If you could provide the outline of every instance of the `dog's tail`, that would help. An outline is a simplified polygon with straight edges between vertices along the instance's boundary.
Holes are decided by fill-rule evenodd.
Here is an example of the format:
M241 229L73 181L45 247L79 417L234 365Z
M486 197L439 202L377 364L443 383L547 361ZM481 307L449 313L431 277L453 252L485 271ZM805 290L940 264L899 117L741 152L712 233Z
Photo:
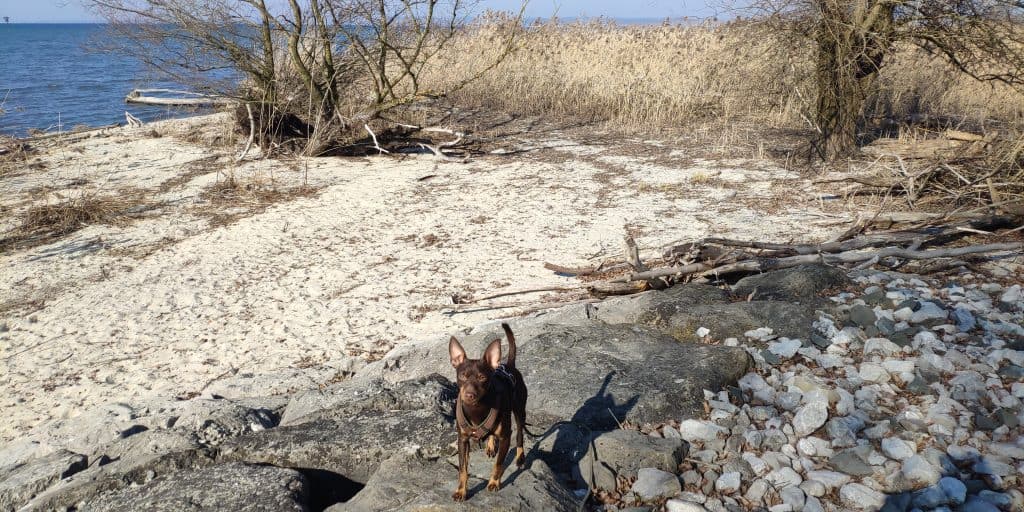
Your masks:
M507 323L502 323L501 325L506 335L508 341L509 347L506 365L511 368L515 368L516 352L516 347L515 338L510 327Z

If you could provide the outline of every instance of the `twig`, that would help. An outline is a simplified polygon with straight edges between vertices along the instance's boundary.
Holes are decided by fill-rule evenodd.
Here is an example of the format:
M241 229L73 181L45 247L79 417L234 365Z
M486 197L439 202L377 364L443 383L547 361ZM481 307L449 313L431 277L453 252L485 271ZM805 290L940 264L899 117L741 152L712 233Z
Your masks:
M384 149L379 145L377 137L373 131L370 127L368 123L364 125L364 129L368 132L372 139L374 144L374 148L378 150L381 154L390 152Z
M242 153L236 157L235 162L240 162L248 153L254 141L255 133L256 131L254 118L251 106L252 105L246 102L246 110L247 110L250 127L250 132L247 143Z
M582 286L574 286L572 287L548 287L522 290L499 293L470 300L465 302L465 304L470 304L502 297L535 293L556 291L563 292L578 291L586 288Z

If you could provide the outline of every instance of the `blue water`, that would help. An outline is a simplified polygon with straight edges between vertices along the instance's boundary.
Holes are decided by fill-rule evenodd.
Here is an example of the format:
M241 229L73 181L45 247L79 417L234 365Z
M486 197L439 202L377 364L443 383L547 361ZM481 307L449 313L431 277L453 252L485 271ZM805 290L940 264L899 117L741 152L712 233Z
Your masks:
M126 105L123 98L134 88L162 88L183 89L181 85L160 81L140 62L124 55L92 51L106 34L104 25L95 24L0 24L0 101L4 110L0 117L0 134L23 136L30 129L67 130L79 125L98 126L125 122L124 112L128 111L143 121L187 115L193 111L166 107Z

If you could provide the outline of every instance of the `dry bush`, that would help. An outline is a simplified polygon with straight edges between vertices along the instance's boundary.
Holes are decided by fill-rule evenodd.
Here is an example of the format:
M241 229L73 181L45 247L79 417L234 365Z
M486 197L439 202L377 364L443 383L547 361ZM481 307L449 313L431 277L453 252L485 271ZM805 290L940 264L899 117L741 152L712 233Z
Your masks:
M273 180L257 174L246 178L238 178L229 171L220 179L201 190L199 197L205 201L205 205L192 209L193 213L208 216L212 226L228 225L242 218L263 212L272 205L297 199L316 196L322 189L305 184L288 187L281 187Z
M487 75L452 96L464 105L494 107L513 113L554 115L606 121L616 128L631 131L647 131L669 127L686 128L699 121L750 121L774 127L808 129L815 101L813 47L794 47L787 35L754 21L696 25L618 26L611 22L594 21L565 24L550 22L532 26L520 39L518 51ZM1024 98L1009 86L992 82L981 83L961 74L938 58L908 46L895 54L896 61L883 69L878 88L869 101L869 115L902 121L911 116L943 117L978 126L989 126L992 122L1016 124L1024 123ZM498 50L500 28L480 23L458 37L424 77L430 84L441 84L460 79Z

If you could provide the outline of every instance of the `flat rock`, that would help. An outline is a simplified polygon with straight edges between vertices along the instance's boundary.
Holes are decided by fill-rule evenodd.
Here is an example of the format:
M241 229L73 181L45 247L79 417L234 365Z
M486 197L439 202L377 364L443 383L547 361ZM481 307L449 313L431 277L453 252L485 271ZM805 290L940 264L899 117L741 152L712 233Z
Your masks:
M453 413L454 386L439 374L393 384L379 381L359 396L311 417L305 417L303 423L284 426L236 438L221 445L218 460L269 464L281 467L312 469L334 473L357 482L366 482L381 462L396 453L417 447L427 457L447 456L455 452L452 444L456 438Z
M624 429L595 434L587 445L587 452L579 462L578 471L581 479L591 486L608 490L616 490L616 476L631 479L635 478L641 468L653 468L665 471L676 471L679 465L688 453L688 444L679 438L670 439L653 437L634 430Z
M236 463L216 466L195 471L186 471L174 473L138 486L103 494L88 500L78 510L83 512L148 511L210 511L233 510L260 511L306 511L309 491L308 484L304 476L296 471L280 468Z
M847 285L850 281L845 272L839 269L823 265L805 265L797 267L772 271L744 278L737 282L733 287L733 294L745 297L750 295L756 289L755 300L762 300L785 301L806 303L820 301L822 292L830 288L835 288Z
M533 339L528 347L519 351L517 366L529 388L528 421L541 426L568 420L584 425L592 430L610 430L618 427L618 422L659 423L668 418L694 417L703 414L703 389L720 390L734 383L747 371L750 356L741 348L681 342L650 329L636 326L607 326L595 323L583 326L554 327Z
M0 510L12 510L20 508L35 496L58 481L86 468L87 460L84 456L63 450L54 453L17 466L0 468L0 474L3 478L0 482Z
M648 500L666 497L672 497L679 494L682 489L679 480L674 473L668 472L653 468L643 468L638 471L636 480L632 486L631 489L635 494L643 499Z
M579 506L571 491L563 486L543 461L531 459L523 471L516 470L514 465L504 473L501 490L490 492L485 489L492 461L475 452L471 458L470 471L467 502L455 503L450 496L457 484L457 465L446 459L431 459L420 456L400 453L385 460L364 488L348 501L326 508L330 512L435 512L481 510L509 512L526 510L563 511L575 511Z
M194 470L210 466L215 463L209 449L198 447L193 436L178 431L154 430L139 433L107 447L104 454L96 459L96 463L55 483L31 501L31 508L48 510L53 509L72 508L76 504L100 493L113 491L133 485L139 485L154 478L185 470Z
M852 450L845 450L835 454L829 459L828 464L835 471L849 475L856 476L870 476L873 472L873 468Z

